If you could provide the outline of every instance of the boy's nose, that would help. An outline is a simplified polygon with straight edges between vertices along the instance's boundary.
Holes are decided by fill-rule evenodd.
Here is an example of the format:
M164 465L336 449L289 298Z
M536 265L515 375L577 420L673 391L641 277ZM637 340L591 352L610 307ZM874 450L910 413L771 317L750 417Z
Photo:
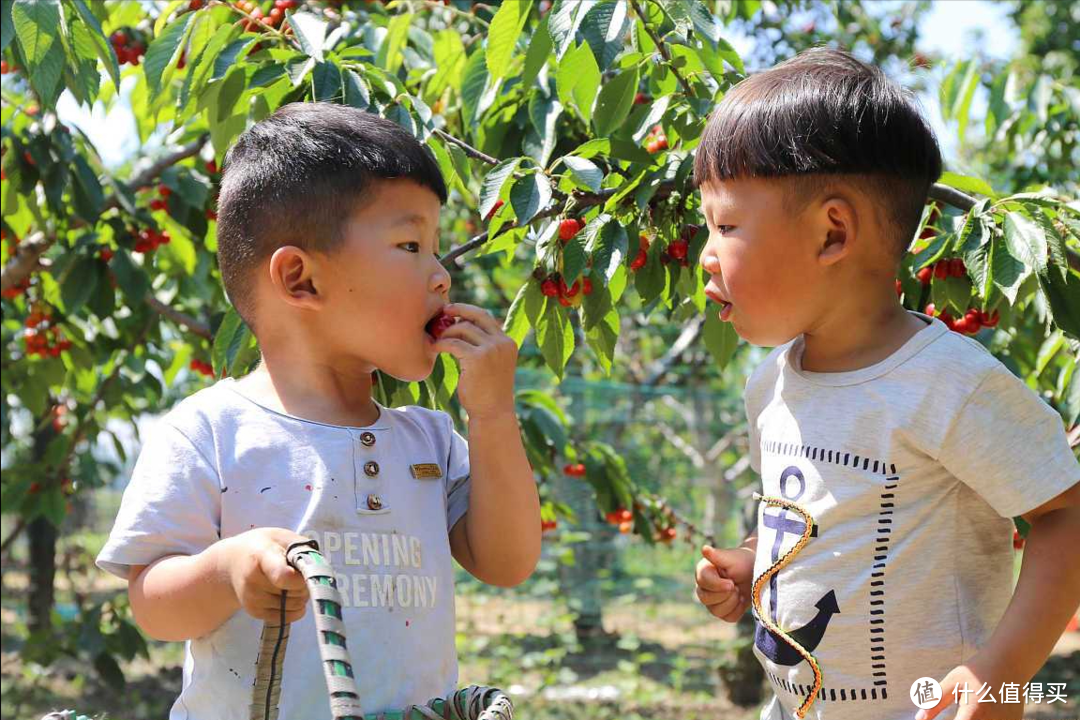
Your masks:
M707 245L703 250L699 259L699 263L704 270L711 275L719 274L721 269L719 261L714 254L710 252L710 251Z
M448 293L451 285L451 277L448 271L437 258L436 261L437 266L431 278L431 288L433 292L437 292L443 294Z

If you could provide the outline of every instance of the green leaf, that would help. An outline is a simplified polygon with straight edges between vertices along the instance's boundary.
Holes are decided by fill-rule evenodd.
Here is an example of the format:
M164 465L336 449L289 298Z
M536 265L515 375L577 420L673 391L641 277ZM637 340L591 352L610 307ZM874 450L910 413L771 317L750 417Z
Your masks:
M30 82L46 104L51 104L55 99L65 60L63 48L57 32L61 26L59 0L17 0L11 10L14 29L23 55L26 61Z
M137 305L143 301L150 287L150 282L149 278L143 269L135 265L126 249L121 248L116 250L110 261L109 266L117 280L118 285L124 293L131 305Z
M588 10L579 28L581 35L587 43L601 70L606 70L624 48L623 37L629 21L628 14L628 2L621 0L603 2Z
M80 256L74 262L69 270L65 273L61 286L61 296L66 314L73 315L84 305L96 288L100 275L98 262L91 257Z
M537 77L540 71L547 62L552 49L551 37L547 29L547 17L546 15L535 29L526 54L523 70L520 81L524 87L529 88Z
M216 80L225 76L235 67L238 60L246 50L259 42L258 38L247 35L230 42L214 59L212 73L209 80Z
M587 240L586 251L592 256L594 271L603 275L609 282L621 266L628 250L628 239L626 229L620 221L609 218L601 224L599 232L589 233L592 223L586 229L586 236Z
M324 48L327 35L327 22L320 17L311 13L305 12L294 13L286 11L287 22L292 28L304 54L321 63L324 59Z
M151 102L161 90L161 80L166 68L178 58L182 42L195 13L188 12L182 15L170 24L159 36L155 37L148 47L144 61L144 70L147 84L150 91Z
M586 331L586 341L593 352L605 374L610 375L619 334L620 322L617 310L613 306L602 318Z
M569 155L562 158L562 162L566 165L574 179L580 184L593 192L597 192L601 189L604 176L603 172L597 165L590 161L573 155Z
M587 259L581 235L579 234L567 242L563 248L563 265L562 276L567 285L571 285L577 280L587 264Z
M996 194L991 186L983 180L946 171L947 172L943 172L938 182L965 192L976 193L993 198Z
M514 48L519 38L532 6L532 0L519 0L514 2L505 2L501 4L490 24L487 35L486 61L489 75L494 78L501 78L506 74L512 58Z
M978 88L980 79L977 61L973 61L968 65L968 70L963 82L957 104L954 108L953 115L958 119L958 138L961 144L964 145L967 124L969 120L969 113L976 89Z
M235 377L242 374L246 368L258 356L254 337L235 309L230 306L214 337L212 352L212 361L216 376L227 374Z
M532 298L531 302L542 302L543 298L538 284L530 279L525 282L519 290L507 313L503 328L505 334L512 339L520 348L530 328L529 320L525 310L529 295L538 296Z
M83 216L88 222L95 222L104 201L103 191L96 175L82 154L76 154L73 161L75 178L89 204L90 215Z
M390 22L387 33L379 49L376 59L376 63L390 73L396 73L404 58L402 51L405 45L408 31L413 15L409 13L394 15Z
M14 38L15 34L12 12L13 3L9 2L0 2L0 51L5 50Z
M587 45L581 45L565 55L559 63L556 73L556 84L560 100L565 107L572 103L577 107L583 119L587 122L591 121L595 101L601 80L601 74L595 59Z
M991 242L991 268L993 283L1005 296L1011 304L1015 303L1021 283L1030 275L1030 269L1019 259L1013 255L1009 246L1005 239L996 235Z
M552 190L549 182L545 176L538 172L533 172L515 180L510 193L510 201L519 225L525 225L533 219L537 213L547 208L552 196Z
M638 72L637 67L619 74L602 88L597 98L593 121L595 131L598 136L605 137L612 135L621 125L629 114L638 85Z
M598 0L556 0L547 17L547 26L556 54L557 59L561 60L574 41L578 29L585 17Z
M483 95L488 79L488 74L483 52L474 52L467 60L463 74L461 90L462 120L467 127L476 121L481 99Z
M503 188L520 163L522 158L516 157L501 162L487 174L482 184L479 201L479 212L482 217L487 217L499 199Z
M564 373L566 363L572 354L574 347L574 336L572 327L567 315L558 304L549 300L545 305L545 311L539 323L536 327L536 339L546 363L551 370L561 379Z
M536 159L539 165L545 166L548 162L558 139L556 129L556 125L563 109L562 103L553 98L548 98L535 93L529 101L529 114L531 122L541 140L542 147L539 155Z
M719 312L715 306L711 305L706 309L705 324L703 330L703 338L707 347L721 370L730 362L738 346L739 338L732 325L719 319Z
M444 91L448 86L459 92L461 88L461 78L467 57L465 48L460 35L456 30L441 30L435 34L433 48L433 65L436 71L433 77L429 80L425 97L438 98L442 96Z
M353 70L346 70L343 75L343 82L346 104L359 109L367 109L370 104L370 94L367 86L363 79Z
M105 34L98 20L87 6L83 0L70 0L85 25L89 28L95 52L104 65L112 80L115 88L120 89L120 73L118 61L114 49ZM9 3L3 3L5 7L9 7Z
M343 99L344 95L341 75L336 64L332 62L317 62L312 74L312 81L313 93L315 100L320 102L339 101Z

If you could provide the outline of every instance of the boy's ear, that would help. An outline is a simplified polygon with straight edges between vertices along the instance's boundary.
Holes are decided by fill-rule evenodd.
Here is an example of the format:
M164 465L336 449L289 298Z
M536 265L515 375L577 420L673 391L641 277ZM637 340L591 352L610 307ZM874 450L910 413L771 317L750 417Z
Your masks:
M315 263L313 258L302 249L294 246L282 246L274 252L270 260L270 277L275 295L284 302L295 307L305 309L318 309L322 304L322 299L316 287L314 279Z
M821 205L819 215L820 221L817 225L818 239L818 259L824 265L832 265L850 254L857 239L858 215L854 204L842 196L834 195L826 199Z

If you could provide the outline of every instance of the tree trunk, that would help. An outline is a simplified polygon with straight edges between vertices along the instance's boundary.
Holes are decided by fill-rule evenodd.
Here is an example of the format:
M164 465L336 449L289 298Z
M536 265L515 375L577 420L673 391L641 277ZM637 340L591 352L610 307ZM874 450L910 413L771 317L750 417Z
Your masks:
M57 529L47 518L39 517L29 522L27 529L27 535L29 547L29 591L28 595L29 627L32 632L51 630L51 615L54 603L54 584L56 568L55 562L58 533Z
M52 626L51 618L55 597L54 585L56 572L56 550L58 535L58 528L42 515L28 522L26 531L29 550L28 585L28 599L29 629L33 632L50 630ZM45 423L43 429L34 434L33 455L35 463L43 463L49 442L56 435L50 423ZM37 425L41 427L40 417Z

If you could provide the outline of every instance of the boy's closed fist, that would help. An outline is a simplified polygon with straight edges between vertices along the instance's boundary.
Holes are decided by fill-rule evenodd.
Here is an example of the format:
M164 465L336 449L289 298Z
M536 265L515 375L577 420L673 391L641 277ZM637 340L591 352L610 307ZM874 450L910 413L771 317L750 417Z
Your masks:
M276 623L280 621L281 591L287 591L285 606L285 623L292 623L303 616L309 595L305 579L300 572L288 565L285 554L286 547L295 542L301 542L307 539L289 530L278 528L256 528L226 540L225 568L236 596L243 610L257 619Z
M456 322L443 329L435 343L437 352L449 352L458 360L461 372L457 392L463 406L471 418L514 414L514 375L517 358L517 345L503 330L502 325L488 312L472 305L457 303L443 307L444 315L458 318Z
M750 606L754 564L754 553L751 549L744 547L732 549L717 549L707 545L702 548L703 559L698 562L696 569L696 593L699 600L712 615L727 622L735 623Z

